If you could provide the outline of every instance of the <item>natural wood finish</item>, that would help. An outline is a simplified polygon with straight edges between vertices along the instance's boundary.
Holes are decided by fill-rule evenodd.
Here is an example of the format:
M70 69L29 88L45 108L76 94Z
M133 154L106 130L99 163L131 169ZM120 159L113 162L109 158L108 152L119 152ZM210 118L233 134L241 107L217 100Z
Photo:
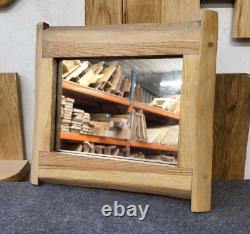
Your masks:
M199 79L200 79L199 75L200 55L189 55L184 57L183 66L183 82L181 94L180 122L179 143L178 162L181 167L192 168L194 155L198 154L197 153L197 145L199 141L196 136L197 122L196 123L197 115L196 111L197 99L197 94L199 87Z
M192 211L198 212L209 211L211 208L211 184L212 164L213 142L213 122L214 100L216 65L216 61L218 24L217 13L210 11L203 12L202 21L201 53L200 55L196 56L184 56L184 81L182 89L182 97L180 119L179 161L180 166L194 169L193 170L192 189Z
M78 84L71 82L64 81L63 80L62 85L63 90L69 92L67 93L76 94L82 97L86 97L86 96L91 98L114 103L119 104L126 106L128 106L130 105L130 101L128 99L124 98L114 95L100 91L96 89L91 88L82 86Z
M43 181L62 184L66 184L87 187L94 187L122 190L136 192L142 192L166 195L183 198L190 198L191 184L192 171L187 169L167 167L168 166L152 165L145 163L126 160L93 157L70 155L59 153L52 153L40 152L39 169L39 178Z
M1 160L0 163L0 182L18 182L24 180L28 173L29 169L29 165L28 161L24 160Z
M196 114L196 118L192 121L196 121L196 128L191 130L196 133L195 140L195 146L196 151L193 157L192 170L193 168L192 187L192 200L191 204L193 212L202 212L211 210L211 191L212 169L213 141L213 124L214 102L216 71L216 57L217 51L218 29L218 13L211 11L205 11L202 16L201 33L200 63L199 66L199 77L196 98L196 103L194 106Z
M43 57L50 58L48 57L61 58L84 57L94 58L108 56L114 57L119 56L132 56L171 55L198 54L199 50L200 28L200 21L192 22L168 25L162 24L149 24L145 25L141 24L136 25L104 26L80 27L49 27L43 31Z
M205 11L201 21L167 25L132 25L82 28L78 27L56 27L48 28L43 31L43 55L55 58L76 57L103 57L112 56L116 57L129 56L190 55L190 58L198 58L198 76L193 77L189 75L189 79L196 79L194 94L196 102L189 112L193 112L194 120L196 124L194 129L186 129L195 132L193 142L189 147L194 147L194 155L190 155L192 164L190 169L175 168L163 167L144 162L140 162L110 158L111 159L95 156L88 157L84 156L78 158L76 154L40 153L39 176L43 181L85 186L118 189L140 192L147 192L178 197L190 197L191 187L192 211L200 212L211 210L211 170L212 152L213 96L215 77L215 69L217 42L217 14L211 11ZM53 118L53 112L49 109L48 114ZM182 137L182 143L186 144L187 140ZM184 176L183 171L189 174Z
M123 23L125 24L146 23L161 23L161 12L162 0L123 0Z
M216 95L214 123L214 139L213 170L213 179L244 179L245 164L250 117L250 75L246 74L221 74L217 76Z
M95 25L116 24L122 24L122 0L85 0L85 24L91 26Z
M24 149L24 143L23 128L22 117L21 98L20 93L19 78L16 73L0 73L0 130L1 128L0 135L0 160L25 160Z
M0 0L0 8L3 8L9 6L12 2L13 4L13 0Z
M183 22L199 20L200 18L200 0L162 0L162 13L161 22L164 23L170 23Z
M248 0L236 0L235 3L234 10L233 29L233 37L236 38L250 38L250 1Z
M36 90L35 113L35 117L33 138L34 140L33 144L32 163L31 180L32 184L38 184L38 151L48 151L53 150L54 146L55 126L56 92L56 62L52 59L46 59L42 58L42 33L45 28L49 26L44 23L40 23L37 27L36 62Z
M89 26L100 25L121 24L150 23L173 23L200 20L200 0L133 0L85 0L85 24Z
M123 23L129 24L140 23L172 23L194 21L200 19L200 0L135 0L123 0Z

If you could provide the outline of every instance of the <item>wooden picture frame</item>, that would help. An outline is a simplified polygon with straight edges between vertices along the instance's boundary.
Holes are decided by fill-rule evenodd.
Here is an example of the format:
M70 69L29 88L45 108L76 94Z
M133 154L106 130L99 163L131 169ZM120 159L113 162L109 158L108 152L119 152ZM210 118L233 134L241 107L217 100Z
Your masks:
M44 23L40 23L37 27L36 70L36 104L33 151L31 180L33 184L37 185L39 181L81 186L124 190L128 191L152 193L183 198L191 198L192 212L203 212L211 210L211 190L213 139L213 127L214 93L215 89L218 18L217 13L212 11L204 11L201 21L172 24L149 24L106 26L74 27L51 27ZM178 158L179 166L175 168L125 160L109 159L97 157L73 157L68 154L55 151L55 140L57 68L57 59L81 57L90 58L113 57L136 57L167 56L173 56L182 55L184 60L184 70L180 119L180 134Z

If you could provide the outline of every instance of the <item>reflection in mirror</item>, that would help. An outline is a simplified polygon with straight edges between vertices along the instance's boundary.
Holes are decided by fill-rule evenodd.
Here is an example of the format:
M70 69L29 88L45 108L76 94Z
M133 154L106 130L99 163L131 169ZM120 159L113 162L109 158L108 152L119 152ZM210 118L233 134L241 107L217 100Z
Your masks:
M181 95L183 60L182 58L161 58L151 59L87 60L83 59L75 60L65 60L60 63L59 86L62 95L58 97L57 134L57 150L73 151L78 155L84 156L113 157L148 163L158 163L170 166L176 166L178 153L179 118Z

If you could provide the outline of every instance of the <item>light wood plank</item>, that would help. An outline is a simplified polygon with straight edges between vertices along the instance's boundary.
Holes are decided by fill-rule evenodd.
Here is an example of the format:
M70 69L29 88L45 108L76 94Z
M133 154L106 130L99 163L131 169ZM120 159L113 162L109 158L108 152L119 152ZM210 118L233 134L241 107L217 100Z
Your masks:
M197 212L203 212L211 210L211 191L212 169L213 141L213 125L214 103L215 90L216 68L216 58L218 34L218 13L211 11L205 11L202 16L201 35L201 49L200 54L199 77L196 100L197 101L195 106L196 118L192 121L196 121L197 128L191 131L195 131L195 136L196 151L193 157L192 170L193 168L192 189L192 199L191 203L192 211Z
M197 132L197 120L196 122L197 116L196 110L197 100L197 94L199 87L199 83L200 75L199 77L200 55L188 55L184 57L183 66L183 83L181 93L180 123L179 142L178 162L181 167L192 168L193 166L193 159L195 154L197 154L197 150L199 139L197 142L196 130Z
M170 23L183 22L199 20L200 18L200 0L162 0L162 13L161 22L164 23Z
M55 117L56 95L56 62L52 59L46 59L42 58L42 33L45 28L49 26L44 23L40 23L37 27L37 34L36 57L36 90L35 113L35 117L33 139L34 139L33 144L32 163L31 180L32 184L38 185L38 152L42 150L49 151L53 149L54 145L55 123Z
M127 24L144 23L161 23L161 14L162 0L123 0L123 23Z
M192 211L199 212L209 211L211 208L211 181L213 142L213 121L215 84L216 62L218 24L217 14L211 11L207 11L203 13L202 24L201 55L196 55L184 56L184 81L182 89L182 97L180 119L179 161L180 167L193 168L192 193Z
M49 27L43 31L43 57L47 58L52 57L58 58L87 57L119 56L132 56L171 55L194 54L198 54L199 50L200 28L200 21L166 25L164 24L147 24L111 26L74 27Z
M235 3L234 10L233 29L233 37L236 38L250 38L250 1L248 0L236 0Z
M29 170L29 165L28 161L24 160L3 160L1 161L0 162L0 182L18 182L24 180Z
M172 23L194 21L200 19L200 0L135 0L137 1L131 0L123 0L123 23L131 24L138 23ZM140 12L140 14L137 13Z
M16 73L0 73L0 125L0 160L25 160L24 149L23 122L22 117L21 98L20 93L19 78Z
M213 179L244 179L245 165L250 116L250 75L246 74L221 74L217 75L216 84L216 95L214 125L214 143L215 141L213 159Z
M85 0L85 24L90 26L93 25L97 25L116 24L122 24L122 0Z
M166 195L183 198L189 198L191 189L191 179L192 173L190 169L175 168L157 165L158 166L126 160L120 160L82 156L79 157L60 153L52 153L40 152L39 169L39 178L43 181L62 184L66 184L87 187L93 187L114 189L137 192L142 192Z

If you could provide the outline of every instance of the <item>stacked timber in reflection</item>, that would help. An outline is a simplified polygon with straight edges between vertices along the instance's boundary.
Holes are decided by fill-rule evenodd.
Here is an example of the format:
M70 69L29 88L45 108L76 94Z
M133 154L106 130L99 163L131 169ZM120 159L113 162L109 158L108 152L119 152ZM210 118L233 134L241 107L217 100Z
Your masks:
M91 128L95 134L95 135L99 136L115 138L124 139L129 139L130 135L129 122L129 115L113 115L106 113L102 114L91 114L91 123L90 121Z
M140 111L133 111L131 115L131 139L134 140L146 142L148 141L147 131L147 127L146 123L145 116L142 110L138 110Z
M62 96L61 109L61 132L69 132L79 134L90 135L94 135L98 136L115 138L128 140L130 137L130 121L129 123L130 117L128 114L122 115L113 115L106 113L96 114L92 114L88 113L81 109L73 108L74 103L74 99Z
M169 95L168 97L162 98L154 98L154 100L148 105L154 106L161 109L169 111L174 113L179 114L180 110L180 95Z
M152 128L147 129L148 141L150 143L160 144L172 146L177 146L178 144L179 129L179 125L175 125L173 126L166 126L162 127Z
M77 144L67 143L62 143L61 147L62 147L63 150L70 151L81 152L86 153L90 155L92 154L96 154L100 156L113 156L124 157L124 159L137 159L142 160L146 162L150 162L161 163L173 166L176 166L177 164L176 156L163 154L146 154L142 152L133 152L129 153L129 150L126 148L113 145L105 145L97 144L86 141L85 142Z
M75 100L71 98L63 96L62 95L61 108L61 131L64 132L68 132L86 134L91 134L93 133L90 128L90 114L86 113L82 110L81 109L73 108Z
M93 153L102 155L121 156L125 157L128 156L128 151L125 147L121 147L113 145L105 145L97 144L86 141L85 142L78 144L67 143L63 143L61 146L63 150L76 151L76 152Z
M70 128L70 132L84 134L91 134L93 133L90 128L90 114L83 111L84 110L74 108L72 114L72 120Z
M131 86L131 81L125 78L125 75L121 69L120 64L116 61L110 62L101 61L92 65L89 61L71 60L63 60L63 79L67 81L75 82L85 87L89 87L119 96L124 97L129 97L130 90Z
M64 96L62 96L61 107L61 131L65 132L69 132L70 131L70 127L72 119L72 115L73 109L74 99L68 98L67 98Z

